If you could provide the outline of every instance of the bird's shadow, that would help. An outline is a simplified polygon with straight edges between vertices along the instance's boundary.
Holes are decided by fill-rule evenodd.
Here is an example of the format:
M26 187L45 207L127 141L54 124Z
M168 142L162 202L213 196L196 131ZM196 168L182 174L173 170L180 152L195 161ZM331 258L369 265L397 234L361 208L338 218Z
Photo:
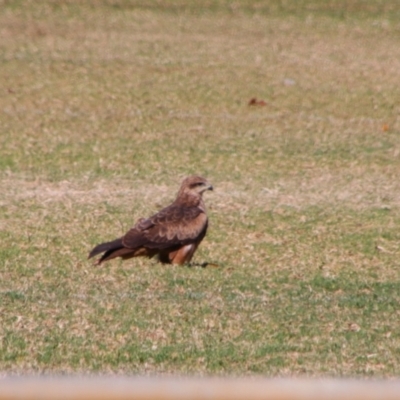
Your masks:
M210 262L196 263L197 262L193 263L189 263L188 266L190 268L199 268L197 267L204 268L219 268L220 266L218 264Z

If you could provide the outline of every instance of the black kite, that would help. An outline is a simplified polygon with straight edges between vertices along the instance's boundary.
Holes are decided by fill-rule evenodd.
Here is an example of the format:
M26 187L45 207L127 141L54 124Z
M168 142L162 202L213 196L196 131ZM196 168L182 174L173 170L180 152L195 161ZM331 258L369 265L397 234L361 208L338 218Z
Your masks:
M148 218L142 218L122 237L115 240L97 245L89 254L89 258L102 253L101 258L97 260L96 264L118 257L125 259L141 256L153 257L158 256L159 261L163 263L183 264L191 260L198 246L205 236L208 224L205 205L201 195L206 191L214 188L205 179L199 176L191 176L184 179L174 202L154 215Z

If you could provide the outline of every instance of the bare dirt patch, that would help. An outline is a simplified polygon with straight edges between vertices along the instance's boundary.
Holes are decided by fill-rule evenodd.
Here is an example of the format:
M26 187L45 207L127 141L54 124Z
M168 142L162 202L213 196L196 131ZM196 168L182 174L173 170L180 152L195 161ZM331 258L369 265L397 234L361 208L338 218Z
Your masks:
M336 172L319 170L318 175L306 173L303 177L289 178L274 181L271 185L260 186L260 182L244 187L235 183L223 181L214 183L215 189L206 201L218 208L228 208L237 204L245 205L249 208L256 207L266 208L284 206L288 206L300 209L309 206L330 206L334 205L359 209L365 209L371 207L400 207L400 181L392 174L382 175L379 171L366 174L362 171L352 170L350 177L347 172ZM78 204L94 205L98 203L108 202L115 205L134 203L153 204L164 204L174 197L178 186L157 185L142 181L112 180L100 180L93 182L80 182L62 181L58 182L30 181L19 179L1 179L0 188L2 195L1 203L5 205L9 202L26 199L33 199L39 203L62 202L66 201Z

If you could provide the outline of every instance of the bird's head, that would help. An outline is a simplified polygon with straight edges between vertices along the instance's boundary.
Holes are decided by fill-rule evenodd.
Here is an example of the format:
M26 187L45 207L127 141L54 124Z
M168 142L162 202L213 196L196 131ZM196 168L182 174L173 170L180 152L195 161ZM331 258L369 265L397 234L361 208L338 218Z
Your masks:
M200 198L205 191L209 190L213 190L213 186L204 178L199 176L189 176L182 181L181 187L178 194L178 198L181 197L191 197Z

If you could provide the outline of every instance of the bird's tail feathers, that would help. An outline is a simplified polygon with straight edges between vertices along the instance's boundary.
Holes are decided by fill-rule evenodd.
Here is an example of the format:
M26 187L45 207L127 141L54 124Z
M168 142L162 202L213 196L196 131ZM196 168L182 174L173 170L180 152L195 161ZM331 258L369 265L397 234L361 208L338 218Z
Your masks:
M88 258L90 259L91 258L101 253L113 251L120 249L124 247L122 243L122 238L119 238L109 242L102 243L93 248L89 254Z

